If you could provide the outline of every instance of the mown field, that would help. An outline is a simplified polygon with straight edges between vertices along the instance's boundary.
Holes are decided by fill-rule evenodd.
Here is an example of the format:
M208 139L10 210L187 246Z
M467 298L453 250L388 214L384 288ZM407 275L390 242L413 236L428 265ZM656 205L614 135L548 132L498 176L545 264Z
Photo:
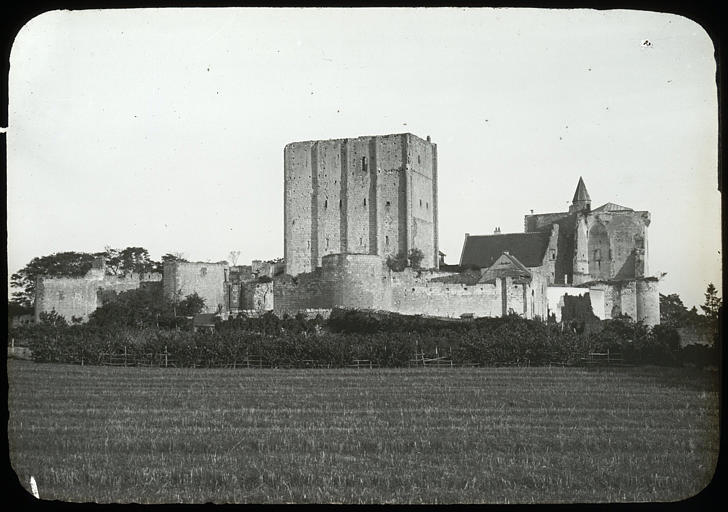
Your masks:
M556 368L257 370L118 368L43 364L11 360L8 364L9 398L8 432L11 464L25 487L33 474L42 498L68 501L135 502L484 503L674 501L696 494L711 480L718 453L718 379L714 372L676 368Z

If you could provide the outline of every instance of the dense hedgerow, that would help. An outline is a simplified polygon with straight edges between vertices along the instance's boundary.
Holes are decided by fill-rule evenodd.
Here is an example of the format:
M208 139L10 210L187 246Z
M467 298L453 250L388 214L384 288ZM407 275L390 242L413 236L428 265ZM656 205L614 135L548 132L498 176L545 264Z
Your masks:
M440 355L456 364L517 365L579 364L588 353L595 352L621 354L625 363L671 365L690 363L702 366L715 363L716 349L689 347L681 349L679 335L673 327L660 325L650 328L625 318L603 321L591 332L581 332L557 324L525 319L515 316L461 320L449 320L367 312L335 310L329 319L307 319L301 315L279 318L271 313L255 318L240 317L218 322L214 329L195 332L188 328L137 327L120 325L102 325L92 322L82 325L69 325L53 316L38 324L16 328L9 334L16 344L29 347L36 361L104 364L121 355L131 364L162 364L165 356L172 365L187 367L196 366L211 367L244 365L253 362L264 366L283 367L323 366L344 367L356 360L365 360L382 367L403 367L416 357Z

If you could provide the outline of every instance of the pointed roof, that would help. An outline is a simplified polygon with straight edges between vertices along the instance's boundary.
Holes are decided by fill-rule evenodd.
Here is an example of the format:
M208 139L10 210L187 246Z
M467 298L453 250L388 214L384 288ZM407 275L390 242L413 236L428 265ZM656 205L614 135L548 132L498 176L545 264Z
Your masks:
M590 202L590 197L587 190L583 180L580 175L579 181L572 201L574 203L586 201L586 202Z

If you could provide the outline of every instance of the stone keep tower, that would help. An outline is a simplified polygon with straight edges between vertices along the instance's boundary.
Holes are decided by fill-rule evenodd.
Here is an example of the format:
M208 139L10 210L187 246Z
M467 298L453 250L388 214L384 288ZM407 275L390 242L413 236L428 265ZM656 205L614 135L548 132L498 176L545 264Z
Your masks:
M400 134L317 141L293 142L284 148L284 249L287 273L293 275L311 271L320 266L322 256L339 253L377 255L384 257L417 248L423 252L422 268L438 268L437 195L437 145L410 134Z

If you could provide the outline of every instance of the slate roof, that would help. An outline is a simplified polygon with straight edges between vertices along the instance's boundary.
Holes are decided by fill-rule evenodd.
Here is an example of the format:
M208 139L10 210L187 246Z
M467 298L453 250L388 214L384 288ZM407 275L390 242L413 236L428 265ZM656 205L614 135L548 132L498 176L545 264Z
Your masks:
M491 266L503 252L507 251L526 267L536 267L541 266L550 238L550 232L514 233L493 235L471 236L466 237L461 257L461 265L474 265L484 269Z

